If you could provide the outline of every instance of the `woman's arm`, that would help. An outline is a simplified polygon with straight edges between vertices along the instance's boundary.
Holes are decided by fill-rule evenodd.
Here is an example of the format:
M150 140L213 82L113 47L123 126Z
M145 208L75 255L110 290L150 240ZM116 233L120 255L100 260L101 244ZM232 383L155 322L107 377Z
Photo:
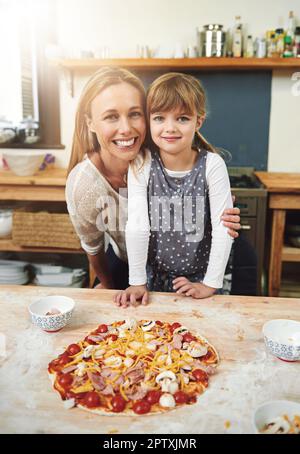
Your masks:
M90 264L93 268L94 271L100 282L101 288L108 289L113 289L114 287L113 283L113 279L109 268L107 258L105 253L104 250L100 250L96 255L91 255L87 253L87 256Z

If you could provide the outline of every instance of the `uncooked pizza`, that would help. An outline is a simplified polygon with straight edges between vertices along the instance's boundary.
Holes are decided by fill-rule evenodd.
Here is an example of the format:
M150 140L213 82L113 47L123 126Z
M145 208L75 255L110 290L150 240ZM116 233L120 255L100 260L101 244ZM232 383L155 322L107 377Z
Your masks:
M81 341L68 346L65 351L49 363L48 370L54 388L60 395L66 408L78 407L101 415L126 414L144 414L164 412L180 406L193 404L208 386L210 378L219 362L218 352L203 336L192 333L178 322L172 323L150 320L141 320L129 319L109 324L101 324Z

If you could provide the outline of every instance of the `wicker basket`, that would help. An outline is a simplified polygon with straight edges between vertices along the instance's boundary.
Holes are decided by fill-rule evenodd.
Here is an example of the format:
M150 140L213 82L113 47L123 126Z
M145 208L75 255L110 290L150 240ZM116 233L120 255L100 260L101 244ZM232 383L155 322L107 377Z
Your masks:
M81 247L80 242L74 230L68 214L64 213L54 213L42 211L35 212L29 211L18 210L13 212L13 220L12 239L14 244L21 246L42 247L70 249L80 249Z

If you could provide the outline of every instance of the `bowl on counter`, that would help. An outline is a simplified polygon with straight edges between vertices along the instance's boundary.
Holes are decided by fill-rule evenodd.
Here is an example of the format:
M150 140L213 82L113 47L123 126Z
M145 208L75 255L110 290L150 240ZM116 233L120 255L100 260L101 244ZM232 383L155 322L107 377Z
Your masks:
M3 156L7 163L11 171L15 174L19 176L30 176L35 174L39 169L44 160L46 153L45 151L35 150L27 149L29 150L11 149L3 151Z
M300 403L286 400L278 400L267 402L257 408L253 415L253 426L256 433L263 434L277 434L300 433L300 425L298 426L300 419ZM289 431L294 430L294 433Z
M276 320L271 320L265 323L263 327L263 333L266 346L271 353L278 358L285 361L296 361L300 360L300 322L286 319L274 319Z
M4 209L0 208L0 238L6 238L11 236L12 229L13 215L13 210L11 209Z
M60 330L69 323L72 316L75 304L74 300L68 297L58 295L56 296L47 296L40 299L32 303L29 307L29 312L31 316L32 323L43 330L49 332L56 332Z

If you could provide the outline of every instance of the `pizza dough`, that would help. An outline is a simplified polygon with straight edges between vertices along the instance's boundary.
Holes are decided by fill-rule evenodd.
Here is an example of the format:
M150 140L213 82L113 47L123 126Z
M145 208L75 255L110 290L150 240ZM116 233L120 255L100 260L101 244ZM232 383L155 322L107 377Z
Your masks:
M150 320L127 319L109 324L101 324L78 343L69 345L66 350L49 364L48 371L53 387L60 395L66 408L78 407L100 415L132 414L153 414L173 410L180 406L193 404L208 386L210 377L214 373L220 359L215 348L202 336L192 333L178 322L172 323Z

